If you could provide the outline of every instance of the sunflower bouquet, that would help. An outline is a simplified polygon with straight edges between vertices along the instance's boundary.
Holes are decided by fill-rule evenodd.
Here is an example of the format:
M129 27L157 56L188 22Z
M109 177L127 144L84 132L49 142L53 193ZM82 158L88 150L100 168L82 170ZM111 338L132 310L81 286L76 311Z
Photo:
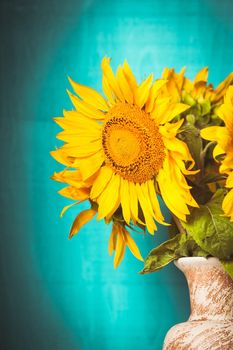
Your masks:
M233 85L233 72L216 88L207 82L208 68L201 69L192 81L185 76L185 68L178 73L171 69L166 68L163 72L162 77L154 80L152 74L139 84L126 60L113 74L109 58L104 57L102 61L102 86L105 97L92 88L81 85L69 79L75 94L67 91L75 109L64 111L64 116L53 119L63 129L56 137L64 142L62 146L51 152L52 156L66 168L53 174L52 179L67 184L59 193L73 201L64 208L61 215L70 207L85 201L90 202L90 208L79 212L71 227L69 237L76 235L82 226L96 216L98 220L104 219L106 224L112 224L112 229L109 241L109 254L114 253L114 267L117 267L123 258L127 246L137 259L144 261L142 273L154 272L177 258L187 256L213 256L219 258L227 272L233 277ZM157 229L158 224L167 225L171 238L152 250L144 260L133 238L132 230L153 235ZM171 222L166 222L161 209L162 201L171 213Z

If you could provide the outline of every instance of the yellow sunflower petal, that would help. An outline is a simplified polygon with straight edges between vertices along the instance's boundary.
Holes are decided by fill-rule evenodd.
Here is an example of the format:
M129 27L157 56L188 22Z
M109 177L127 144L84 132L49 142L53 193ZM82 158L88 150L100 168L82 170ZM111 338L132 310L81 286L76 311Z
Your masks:
M171 104L170 109L164 117L161 122L161 124L171 121L173 118L179 115L185 111L190 108L190 106L185 104L179 103L173 105L172 106Z
M182 196L179 191L179 184L173 182L172 179L169 174L169 168L165 169L167 170L161 169L157 177L157 179L162 197L167 207L179 218L184 221L186 221L186 215L190 214L190 212L185 202L184 198L182 198Z
M134 222L135 225L138 220L138 198L137 196L135 184L133 182L129 182L129 190L130 196L129 194L130 204L131 216Z
M102 122L98 120L90 118L90 117L78 112L79 111L73 110L64 110L63 113L64 117L63 119L67 122L67 126L66 129L70 130L76 129L82 131L88 129L101 130L102 126Z
M102 87L103 91L111 105L115 104L116 101L115 100L114 95L107 80L105 76L103 76L102 79Z
M101 64L103 74L107 80L109 85L117 98L121 101L123 102L125 101L124 97L120 88L117 80L114 74L110 65L110 58L104 57Z
M231 109L233 102L233 86L229 86L229 88L227 90L226 94L224 98L224 104L228 105Z
M185 66L183 67L182 67L180 71L177 75L177 83L179 87L180 91L182 89L184 82L185 79L184 76L186 70L186 66Z
M142 257L140 252L135 242L127 230L124 230L124 234L126 243L130 250L133 255L138 259L142 261L144 261L143 257Z
M118 83L126 101L131 104L135 103L134 102L134 98L133 93L129 84L124 74L123 69L123 68L119 66L117 72L116 76Z
M57 118L53 118L53 119L61 128L66 129L71 129L76 127L76 125L75 121L69 120L65 119L67 118L59 117L55 117Z
M107 103L103 97L95 90L89 87L79 84L75 82L70 78L68 78L76 94L80 96L83 100L96 109L102 110L104 111L108 111L109 107L107 104Z
M88 140L88 142L95 141L101 138L101 133L97 130L94 129L88 130L88 137L87 134L87 130L78 130L74 129L76 130L66 130L61 132L57 134L56 138L65 142L69 143L74 143L78 140L76 139Z
M214 148L213 153L213 157L216 161L217 160L216 158L220 155L224 154L226 152L217 144Z
M76 170L75 171L71 171L65 169L60 172L55 172L51 178L55 180L55 181L62 182L66 182L68 183L70 179L72 183L72 179L73 177L73 181L76 185L84 183L82 181L82 180L80 172ZM74 176L71 174L74 173Z
M233 170L231 172L228 177L226 181L226 186L225 187L229 188L233 188ZM232 169L233 169L233 164L232 167Z
M107 224L111 222L110 221L112 220L112 217L113 215L120 205L120 197L119 195L114 205L105 217L104 219Z
M222 128L219 126L211 126L206 128L205 128L201 130L201 137L204 139L212 141L216 141L216 139L219 128Z
M164 224L164 218L161 211L159 203L155 189L154 184L152 180L148 180L150 181L147 181L148 190L150 198L151 203L155 214L155 217L156 221L160 223L160 224Z
M72 157L68 156L65 152L60 149L56 149L58 150L51 151L50 153L53 158L60 163L64 165L70 167L68 166L72 166Z
M70 208L78 204L80 204L81 201L77 201L79 202L74 202L68 205L63 208L60 214L61 219L62 218L66 211Z
M113 224L112 229L112 230L109 241L108 247L109 255L112 255L113 251L116 249L117 233L117 227L114 222Z
M118 231L116 246L116 252L114 258L114 268L118 268L117 267L120 263L122 260L124 256L125 251L126 243L124 239L124 236L121 231L119 233Z
M101 166L104 161L104 157L102 153L103 152L97 152L97 153L89 157L85 158L80 158L77 160L77 164L80 171L82 175L82 177L84 181L87 179L99 170Z
M84 182L82 178L81 174L79 170L68 170L66 169L60 172L55 172L51 179L53 179L60 182L64 182L70 185L72 185L78 188L86 187L87 188L91 186L92 185L92 181Z
M93 130L97 131L101 130L101 125L99 124L95 121L88 118L83 115L80 114L75 111L64 111L64 117L60 117L54 118L54 120L59 126L65 130ZM72 118L70 117L72 114Z
M147 206L149 210L149 211L155 220L157 219L155 218L158 218L158 223L160 220L158 215L157 217L157 214L153 209L153 205L151 200L150 193L148 185L148 181L142 184L141 185L142 190L145 198L146 203L147 201ZM156 228L157 230L157 227Z
M179 72L181 73L176 73L173 69L165 68L162 75L163 79L167 79L167 82L165 87L162 91L171 96L171 101L176 102L180 101L181 97L182 90L186 79L184 78L185 67Z
M63 175L64 171L60 172L53 172L55 173L51 176L51 180L52 179L59 182L64 182L64 179L62 175Z
M88 130L86 133L76 135L76 138L70 138L69 141L62 146L61 147L63 150L67 148L68 149L76 146L79 147L85 147L90 145L90 149L94 149L96 146L98 150L101 143L101 134L100 136L97 132L96 136L92 136L95 134L90 135L88 134Z
M105 118L105 113L95 108L91 105L81 100L76 96L67 90L69 96L74 106L78 112L89 118L99 120L104 120Z
M122 213L125 221L129 226L131 217L130 205L130 201L129 186L128 181L121 178L120 191L120 199L121 201Z
M233 72L231 72L217 87L215 91L215 93L212 99L214 103L220 100L225 94L227 89L233 82Z
M155 99L157 96L160 89L166 84L167 80L159 79L161 80L156 80L153 84L150 90L147 102L146 103L145 110L148 114L149 113L153 110L154 106Z
M176 154L180 154L181 157L187 161L190 160L192 160L192 158L189 151L186 143L180 140L175 137L172 139L166 138L164 137L163 139L165 146L167 150L176 152Z
M164 125L160 126L160 133L164 136L169 139L173 139L177 134L184 121L184 119L182 119L177 122L173 123L167 123Z
M157 123L161 125L162 124L164 124L172 120L172 119L185 111L190 108L190 106L180 103L166 103L158 105L157 105L154 109L151 114L152 118L154 118Z
M147 101L149 95L150 89L153 79L153 74L152 74L140 84L135 93L135 102L141 109Z
M100 171L92 187L90 195L90 198L95 200L103 191L108 184L112 177L113 173L112 169L106 166L104 166L100 168Z
M217 115L224 121L225 125L231 134L233 134L233 106L229 106L224 103L217 111Z
M163 70L162 74L162 78L166 80L170 80L169 79L174 72L174 69L172 68L165 67Z
M233 134L233 86L231 86L227 89L226 94L224 99L224 103L221 106L217 111L217 115L224 121L226 126L228 130L231 135Z
M130 203L131 217L135 225L138 221L138 223L144 226L146 226L145 222L144 222L139 218L138 213L138 198L136 188L136 184L132 182L129 182L129 187L130 199Z
M61 149L64 150L71 149L75 147L80 147L85 149L86 147L90 146L89 150L97 152L100 148L100 146L102 150L101 143L101 138L98 134L98 137L94 137L91 135L86 135L77 135L76 139L74 138L72 138L66 143L61 146ZM82 153L82 150L80 150L80 153ZM76 152L79 153L79 151Z
M233 221L233 189L231 189L227 194L224 199L222 205L223 210L227 216L229 216L231 221Z
M223 173L227 174L231 173L231 172L233 169L233 153L230 152L226 154L224 160L223 160L221 165L219 169L220 171L220 173L225 174Z
M59 194L65 197L75 200L81 201L85 200L89 198L90 191L89 188L77 188L73 186L68 186L58 191Z
M216 126L212 126L201 130L201 134L202 138L212 141L217 141L220 147L226 152L228 151L229 144L231 143L230 140L231 136L230 136L228 131L226 127Z
M66 144L61 147L61 149L65 150L68 153L73 157L77 157L79 158L92 156L98 152L99 152L102 150L101 143L99 140L98 141L90 143L84 143L80 142L79 144L78 141L75 145L71 144Z
M195 170L191 170L194 166L195 165L193 160L190 154L185 158L180 153L172 151L172 160L176 165L182 174L187 175L194 175L201 171L200 170L200 169ZM190 165L186 170L186 165L187 161L190 161ZM186 159L186 162L185 164L184 159ZM187 188L190 188L190 186L187 186Z
M111 212L118 202L119 198L120 182L120 176L118 175L113 174L113 175L110 180L107 187L106 187L97 199L98 205L99 203L98 213L98 217L97 219L99 220L103 218Z
M160 125L162 124L162 120L164 119L164 115L166 114L168 109L169 109L169 104L170 106L169 100L165 100L163 104L163 102L159 104L157 102L153 110L150 114L152 118L153 119L154 119L157 124Z
M69 238L71 238L78 233L81 228L93 218L96 214L96 210L95 210L91 208L83 211L78 214L73 223L69 234Z
M135 77L126 59L123 64L123 69L124 75L125 75L128 82L131 87L131 88L134 93L137 89L138 85Z
M141 185L137 183L136 185L136 189L139 202L143 213L148 231L150 234L154 234L154 232L156 229L157 228L155 223L153 219L153 213L151 213L151 209L149 205L143 192L142 187Z
M206 82L208 77L208 67L205 67L201 69L196 75L194 80L194 84L195 84L202 81Z
M63 112L64 118L62 118L66 123L65 127L61 126L68 131L70 131L74 129L82 131L83 130L91 129L96 130L101 130L103 121L101 121L95 118L90 118L90 116L85 115L73 109L71 110L64 110ZM60 118L56 118L54 119L58 119Z

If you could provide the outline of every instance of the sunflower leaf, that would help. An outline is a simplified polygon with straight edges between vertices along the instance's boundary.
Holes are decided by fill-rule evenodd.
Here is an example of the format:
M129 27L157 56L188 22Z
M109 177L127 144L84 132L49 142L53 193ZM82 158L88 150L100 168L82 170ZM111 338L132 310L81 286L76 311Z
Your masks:
M190 237L186 237L186 240L183 240L183 242L180 242L179 246L175 251L176 256L179 257L192 257L190 256L197 257L207 257L209 254L198 246L198 244Z
M175 250L177 248L179 239L178 235L173 238L165 242L151 251L145 260L144 269L140 272L141 274L150 273L157 271L161 269L176 259Z
M192 236L195 241L203 250L207 252L211 255L221 259L227 260L233 258L233 223L224 214L222 208L222 201L225 194L225 190L219 189L215 194L210 201L206 204L194 209L187 223L183 223L183 225L186 229L188 233Z
M160 270L171 262L181 257L194 256L203 256L205 257L209 255L207 252L200 248L196 242L189 235L181 233L183 234L178 234L169 240L163 243L151 251L145 260L144 269L140 272L141 274L150 273Z

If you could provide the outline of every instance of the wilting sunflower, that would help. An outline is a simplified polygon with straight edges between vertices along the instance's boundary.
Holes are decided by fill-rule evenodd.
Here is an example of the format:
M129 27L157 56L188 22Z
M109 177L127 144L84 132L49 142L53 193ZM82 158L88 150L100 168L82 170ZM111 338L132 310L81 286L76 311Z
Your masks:
M137 258L142 259L139 250L126 229L131 223L148 228L149 233L153 234L157 227L156 222L163 224L164 220L158 199L159 193L167 206L173 214L183 221L190 212L189 206L196 208L197 204L190 193L190 188L184 176L195 173L192 170L194 163L186 144L176 137L182 124L183 120L172 122L174 118L190 107L184 104L171 102L169 96L161 97L159 91L167 80L158 80L153 82L152 74L139 85L136 80L127 62L118 68L115 76L110 65L110 59L105 57L102 61L103 83L103 89L106 99L93 89L76 83L69 79L76 95L68 92L75 109L70 111L64 111L64 117L54 119L64 130L57 135L58 139L62 140L66 143L58 149L52 152L53 157L66 166L65 170L52 176L55 180L67 183L69 186L59 192L63 195L78 201L90 200L92 207L78 215L73 224L70 235L76 234L80 227L89 220L97 213L97 220L104 219L108 223L113 221L113 228L109 245L109 252L116 250L114 263L116 267L123 257L126 244Z
M184 75L186 68L184 67L179 73L175 72L175 69L165 68L162 75L162 78L167 80L167 82L164 86L162 90L165 94L169 93L172 97L174 101L184 101L192 106L197 101L201 104L205 101L209 101L210 104L216 104L220 102L223 98L229 85L231 85L233 81L233 73L231 73L214 89L213 85L208 83L208 67L202 68L196 75L193 81L189 79Z
M224 102L218 110L217 112L219 117L223 120L225 126L211 126L202 130L201 135L204 139L217 142L215 147L213 153L214 158L216 159L220 156L224 156L219 169L220 173L227 174L226 187L230 189L223 201L222 207L226 215L230 217L231 221L233 221L233 86L230 86L227 91L224 100Z

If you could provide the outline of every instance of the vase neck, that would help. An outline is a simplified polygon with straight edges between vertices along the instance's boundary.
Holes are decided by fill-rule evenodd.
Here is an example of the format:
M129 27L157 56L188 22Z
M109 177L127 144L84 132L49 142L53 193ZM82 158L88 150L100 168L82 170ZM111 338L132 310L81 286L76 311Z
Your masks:
M218 259L214 258L204 259L206 258L182 258L177 261L176 265L185 275L189 286L191 310L190 321L199 320L233 320L233 281L224 271Z

